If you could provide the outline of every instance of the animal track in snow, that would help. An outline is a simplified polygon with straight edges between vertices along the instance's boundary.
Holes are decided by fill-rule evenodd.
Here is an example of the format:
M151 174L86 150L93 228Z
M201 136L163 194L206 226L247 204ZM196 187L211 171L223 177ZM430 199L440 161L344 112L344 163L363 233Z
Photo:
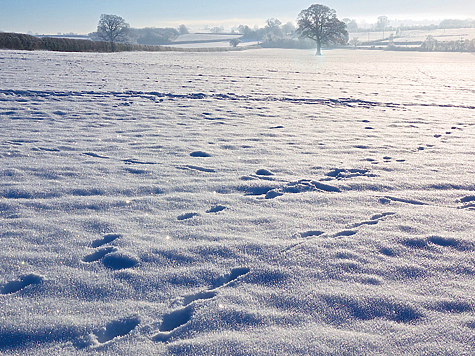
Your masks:
M120 252L114 247L111 246L109 247L102 248L88 255L83 258L83 262L89 263L98 261L102 259L104 266L111 269L116 270L124 269L133 267L139 262L137 258L128 255ZM97 248L113 241L123 236L119 234L106 234L100 239L93 241L92 247Z
M209 290L213 290L224 286L230 285L229 284L238 278L250 272L250 268L236 268L232 270L231 269L231 273L218 279L213 285L213 288Z
M355 228L359 227L363 225L376 225L382 219L387 216L393 215L396 213L390 212L385 212L387 213L377 214L372 216L370 220L357 223L356 223L349 225L349 228Z
M258 169L260 170L256 171L256 175L261 176L271 176L274 174L268 170L264 169Z
M122 319L110 322L104 327L93 333L97 340L101 345L115 338L120 336L124 336L128 334L139 325L141 321L138 316L133 316L131 317Z
M333 237L339 237L343 236L345 237L354 235L358 232L357 231L349 230L343 230L345 231L341 231L333 235Z
M390 202L391 201L400 202L415 205L427 205L427 204L416 200L399 198L395 197L387 196L385 198L381 198L380 201L382 204L386 204Z
M127 164L135 164L148 165L152 165L157 164L154 162L142 161L135 159L123 159L122 161Z
M177 309L163 316L162 322L159 328L159 333L153 336L151 339L157 342L165 342L169 340L173 331L186 324L191 320L193 313L193 307L192 303L199 300L205 300L213 298L217 295L216 289L227 286L240 277L250 272L250 268L236 268L230 271L231 273L218 279L209 290L196 293L196 294L185 296L183 302L183 308Z
M42 276L34 274L27 274L29 275L24 275L20 277L18 281L12 281L8 282L1 288L0 293L3 294L10 294L15 293L21 290L30 285L34 284L38 284L42 282L43 278Z
M300 233L300 236L304 238L308 237L319 236L325 233L323 231L311 230L306 232Z
M102 239L99 239L92 242L91 246L94 248L96 248L109 243L121 237L123 235L117 234L105 234Z
M177 217L177 220L182 221L180 220L185 220L190 219L196 216L200 216L199 215L198 213L187 213L183 214Z
M375 177L375 175L369 173L369 169L340 169L336 168L325 174L327 176L336 179L344 179L362 176L371 177Z
M331 237L335 238L340 237L346 237L355 235L359 231L355 230L344 230L336 233L332 235L325 235L325 232L316 230L310 230L296 235L302 238L306 238L310 237L312 239L306 239L308 240L298 242L291 245L280 251L283 253L287 252L296 248L304 244L310 240L314 240L312 238L321 236L324 237ZM351 224L347 227L352 228L350 229L359 227L363 225L374 225L378 223L382 219L387 216L396 214L392 212L384 212L386 213L376 214L371 217L370 220L359 223Z
M136 175L145 174L151 174L152 172L146 169L139 169L129 168L125 168L125 172L126 171L132 174L138 174Z
M217 294L217 292L213 290L207 290L209 291L205 291L197 293L193 295L187 296L184 297L184 301L183 302L184 306L187 306L193 302L199 300L204 300L214 298Z
M109 247L105 248L98 250L91 254L86 256L83 258L83 262L89 263L97 261L101 259L108 254L116 251L117 250L113 247Z
M84 152L83 154L88 156L96 158L108 159L110 158L106 156L102 156L98 154L91 152Z
M192 315L192 306L187 306L187 307L176 310L164 315L161 325L159 329L160 332L170 332L183 325L187 323L191 319Z
M211 157L211 155L205 152L201 151L195 151L189 154L191 155L189 156L194 157L199 157L203 158L207 157Z
M224 206L219 205L215 206L206 211L206 213L217 213L226 209L226 207Z
M133 267L139 262L135 257L127 255L123 253L117 253L113 252L115 253L108 254L104 257L103 262L104 266L110 269L115 270L119 270Z
M383 218L387 216L390 216L395 214L397 213L391 212L384 212L386 213L377 214L372 216L371 219L372 220L378 220Z
M460 208L464 209L475 210L475 196L467 196L460 199L460 202L464 204L463 206L459 207Z
M342 192L339 188L329 185L325 184L315 181L307 180L303 179L296 182L290 182L284 186L279 188L272 188L265 192L265 199L272 199L282 195L286 193L298 193L314 191L335 192Z
M176 167L179 169L188 170L192 170L209 173L216 173L216 170L209 168L202 167L191 165L186 165L182 167Z
M363 225L375 225L380 221L378 220L368 220L370 221L365 221L357 223L355 223L348 226L351 228L355 228L359 227Z

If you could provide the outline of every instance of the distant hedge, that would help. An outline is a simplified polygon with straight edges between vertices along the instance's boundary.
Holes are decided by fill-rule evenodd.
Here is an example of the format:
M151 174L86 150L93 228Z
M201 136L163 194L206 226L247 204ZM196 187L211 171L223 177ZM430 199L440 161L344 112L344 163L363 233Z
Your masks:
M219 51L240 50L252 48L251 46L247 47L198 48L194 49L171 47L148 45L138 45L122 43L114 43L99 41L95 41L75 39L61 38L43 37L41 38L29 35L16 33L0 33L0 49L25 50L42 50L68 52L112 52L135 51L161 51L200 52Z

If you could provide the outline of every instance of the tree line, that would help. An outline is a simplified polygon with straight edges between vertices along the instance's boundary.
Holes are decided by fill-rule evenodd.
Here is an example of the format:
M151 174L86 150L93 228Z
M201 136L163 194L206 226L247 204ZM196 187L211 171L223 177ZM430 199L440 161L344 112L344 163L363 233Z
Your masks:
M255 36L257 41L261 40L264 47L310 48L308 40L313 41L317 48L317 55L321 55L321 48L325 45L346 45L348 41L348 33L346 29L346 24L338 19L335 11L324 5L315 4L300 12L297 21L298 26L296 29L290 22L284 25L277 19L269 19L264 29L258 29L252 30L247 26L240 26L239 29L243 35L243 39L251 39ZM96 32L90 36L112 43L130 41L131 28L129 24L120 16L104 14L100 17ZM234 40L229 43L236 48L239 42ZM186 26L182 25L180 28L187 32ZM158 34L149 30L149 35ZM298 41L293 38L296 33L298 36Z
M445 29L468 28L475 28L475 20L471 19L467 19L463 20L459 19L445 19L437 24L419 25L406 25L402 24L390 25L391 22L387 16L379 16L376 23L369 26L365 26L357 23L358 21L347 18L343 18L342 20L347 26L347 30L352 33L361 32L379 32L384 30L389 31L398 31L396 32L411 30L428 30Z
M162 47L157 45L171 44L176 37L190 32L184 24L177 29L169 28L155 28L133 29L122 17L115 15L102 14L97 27L97 31L88 35L94 41L62 38L39 38L32 36L20 34L0 33L0 48L33 50L38 49L61 51L87 51L102 52L125 51L157 51L172 50L170 47ZM283 24L277 19L268 19L264 28L251 28L245 25L241 25L236 29L242 35L241 39L234 39L229 42L232 47L237 47L241 41L258 41L261 47L298 48L308 48L317 47L316 55L321 55L322 46L343 45L348 45L348 30L355 31L358 27L356 21L348 19L338 20L335 10L324 5L314 4L299 13L296 27L290 22ZM474 41L466 41L438 42L430 35L418 49L425 51L474 51ZM379 16L375 29L384 31L390 30L388 18L384 16ZM440 25L449 28L470 24L460 20L443 20ZM391 40L388 49L396 50L400 48L394 46ZM349 42L357 47L358 41L355 37ZM221 28L216 28L212 31L216 33L221 32ZM174 48L173 50L187 50Z
M166 52L170 51L183 52L188 52L192 51L197 52L222 51L233 50L230 48L201 48L192 50L184 48L150 45L142 45L126 43L117 43L105 41L97 41L74 39L46 37L39 38L31 35L15 33L0 33L0 49L23 50L41 50L67 52L112 52L135 51L158 52ZM243 50L245 47L233 49L234 50Z

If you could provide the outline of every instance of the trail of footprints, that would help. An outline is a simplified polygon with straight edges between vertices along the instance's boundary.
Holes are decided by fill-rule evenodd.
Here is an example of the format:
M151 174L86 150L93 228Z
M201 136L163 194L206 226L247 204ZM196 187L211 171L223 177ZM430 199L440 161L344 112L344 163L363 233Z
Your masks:
M150 338L156 342L166 342L173 337L173 332L190 321L193 316L193 304L195 301L211 299L217 296L219 289L230 285L239 278L251 272L249 268L236 268L231 270L230 274L224 276L218 279L210 289L183 297L183 307L177 309L163 315L161 323L158 332ZM98 330L94 331L89 342L83 342L79 343L79 347L84 348L89 346L100 345L107 343L117 337L124 336L132 332L141 322L139 315L134 315L129 317L116 320L110 322Z
M205 300L213 298L217 295L218 289L229 285L240 277L245 275L250 272L250 268L236 268L231 270L230 274L224 276L220 278L207 290L183 297L183 307L164 315L159 329L159 333L153 336L151 339L158 342L167 342L172 335L172 332L185 324L192 319L193 311L193 302L200 300ZM98 250L84 257L82 261L86 263L96 262L102 259L104 265L114 270L130 268L136 265L138 261L129 256L122 254L113 255L118 250L114 247L101 247L114 241L123 235L117 234L106 234L102 238L92 242L91 246ZM140 324L141 320L139 316L136 315L113 321L96 331L91 336L93 341L87 342L80 342L78 347L83 348L96 344L100 345L108 342L119 336L124 336L128 334ZM6 292L14 292L19 283L25 286L32 283L38 283L33 277L29 277L26 282L11 282L3 288ZM226 207L218 206L208 210L214 212L223 210Z
M167 341L173 336L173 331L184 325L191 320L193 313L193 302L200 300L205 300L213 298L217 295L218 289L229 285L240 277L250 273L250 268L236 268L230 271L231 273L217 280L212 287L207 290L199 292L195 294L183 297L183 307L182 307L164 315L158 333L152 337L152 341L163 342Z
M300 233L293 235L297 238L303 238L304 240L293 244L287 247L280 252L285 253L305 244L313 239L317 237L337 238L348 237L357 234L358 230L355 229L364 225L376 225L385 218L392 215L397 214L393 212L385 212L383 213L374 215L368 220L356 223L350 224L347 226L348 230L343 230L332 234L328 234L323 231L315 230L311 230Z
M168 342L173 336L174 332L192 319L194 310L193 306L196 301L212 299L218 295L219 289L230 285L236 280L250 272L250 268L235 268L228 274L216 281L213 286L206 290L190 295L184 296L181 307L163 315L158 332L150 338L157 342ZM96 250L82 259L84 263L102 262L104 266L113 270L118 270L134 267L139 261L134 257L121 252L114 246L104 246L120 238L121 234L106 234L100 239L93 241L91 247ZM341 192L337 187L310 180L303 179L295 182L290 182L280 187L251 187L244 191L250 195L265 195L265 199L272 199L287 193L297 193L309 191ZM281 252L286 252L294 249L319 236L338 238L351 236L357 234L357 228L366 225L376 225L385 218L395 214L394 212L386 212L372 216L369 220L347 225L348 230L343 230L330 235L316 229L298 233L298 237L305 239L288 247ZM102 345L118 337L127 335L141 323L140 316L135 315L112 321L93 333L96 343ZM462 251L471 250L475 247L454 239L432 236L425 239L407 239L401 242L406 247L418 249L424 249L432 245L444 247L449 247ZM7 282L0 290L0 294L10 294L18 292L31 285L38 284L43 281L43 277L36 274L19 276L19 280ZM322 180L343 179L361 176L375 177L366 169L334 169L325 175L328 177ZM255 174L241 179L246 180L258 179L272 181L274 173L265 169L259 169ZM387 196L380 199L380 203L400 202L416 205L425 205L418 201ZM462 209L475 210L475 196L466 196L459 200ZM179 221L193 218L200 215L193 212L183 214L177 217ZM215 172L214 170L190 165L182 168L205 172ZM227 208L221 205L217 205L209 209L205 213L217 213ZM121 160L128 164L155 164L152 162L144 162L133 159ZM206 152L197 151L190 154L191 157L210 157ZM90 152L84 152L85 155L95 158L106 159L110 158ZM56 152L59 150L39 147L41 151ZM387 250L381 253L392 255ZM452 126L452 130L461 129ZM434 135L436 139L443 135ZM447 136L452 132L446 132ZM389 160L390 156L384 159Z
M437 139L441 139L442 140L438 142L446 142L446 138L447 136L452 134L454 130L458 130L463 131L463 128L459 127L464 125L463 123L459 123L454 126L453 126L443 134L434 134L433 137ZM425 148L424 146L420 146L416 149L419 151L423 151ZM434 144L426 144L427 149L428 148L431 148L435 146Z
M193 212L189 212L191 213L186 213L178 216L177 219L178 221L187 220L200 215L199 213ZM226 209L226 207L221 205L215 205L205 212L209 214L212 213L217 213L222 211Z

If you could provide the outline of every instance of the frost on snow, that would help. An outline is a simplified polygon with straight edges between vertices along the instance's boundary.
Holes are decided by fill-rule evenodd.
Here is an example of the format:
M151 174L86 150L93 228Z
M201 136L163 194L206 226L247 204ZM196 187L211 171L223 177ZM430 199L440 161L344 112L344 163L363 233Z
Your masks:
M474 257L475 243L475 140L473 76L475 65L471 54L356 51L334 50L317 59L311 51L269 50L217 53L119 53L109 54L0 51L0 245L0 355L223 355L365 355L372 354L419 355L467 355L475 353Z

